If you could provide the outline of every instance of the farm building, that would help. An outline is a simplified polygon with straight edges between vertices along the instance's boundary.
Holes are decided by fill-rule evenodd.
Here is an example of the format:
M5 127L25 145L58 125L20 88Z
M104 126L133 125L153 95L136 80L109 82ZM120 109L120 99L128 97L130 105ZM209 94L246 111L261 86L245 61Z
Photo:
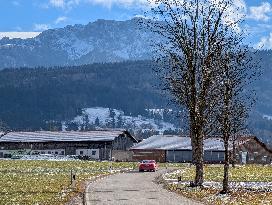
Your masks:
M0 158L5 157L9 157L13 154L44 154L67 155L72 155L87 156L93 159L100 160L107 160L112 159L116 153L120 155L120 152L124 152L134 145L138 141L126 131L114 130L108 131L97 131L79 132L75 131L57 132L42 131L34 132L12 132L8 133L1 138L0 139Z
M235 146L236 148L235 152L236 154L236 161L242 163L247 163L251 164L255 163L262 164L268 164L272 163L272 150L270 149L262 142L256 137L252 136L248 136L244 137L240 137L237 141Z
M175 135L154 135L131 148L133 152L133 158L136 160L150 159L154 159L160 162L192 162L192 154L191 139L188 137L183 137ZM222 141L215 138L205 139L204 148L204 160L211 162L222 162L224 159L224 146Z
M133 159L137 161L148 159L154 159L160 162L192 162L192 152L191 139L188 137L183 137L175 135L155 135L141 142L130 149L133 151ZM252 137L242 138L237 141L236 150L237 156L237 162L250 163L260 163L260 160L265 158L265 162L263 159L261 162L270 163L272 159L272 151L266 148L266 146L259 141L256 137ZM205 139L204 144L204 161L207 163L222 163L224 160L224 147L223 140L219 138L214 137ZM250 156L255 153L255 160L251 160Z

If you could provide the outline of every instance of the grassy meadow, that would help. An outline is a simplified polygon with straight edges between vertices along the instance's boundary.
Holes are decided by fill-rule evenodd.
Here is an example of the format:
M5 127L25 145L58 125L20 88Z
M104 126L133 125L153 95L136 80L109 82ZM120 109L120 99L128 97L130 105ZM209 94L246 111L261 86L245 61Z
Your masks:
M268 191L263 191L262 189L267 187L259 187L253 183L272 183L272 165L266 165L265 166L259 165L245 165L241 166L239 165L234 168L230 168L229 179L231 182L238 183L251 183L255 186L252 190L238 187L240 188L231 189L230 193L226 195L219 195L220 189L217 187L191 188L186 185L169 184L167 185L169 189L183 195L183 196L195 199L203 202L206 204L220 205L223 204L230 204L237 205L235 204L248 205L272 205L272 190ZM204 181L209 182L222 182L223 178L223 165L205 165L204 172ZM194 167L186 166L181 168L179 172L173 172L173 174L167 174L167 179L177 179L180 175L182 181L193 181L194 177L195 171ZM258 191L258 187L262 190Z
M84 191L84 187L82 185L84 181L97 177L110 174L110 166L112 167L112 171L120 171L134 168L135 164L131 163L117 163L103 162L81 161L32 161L10 160L0 160L0 188L1 186L0 195L0 204L10 205L11 204L22 204L26 205L31 204L48 204L53 205L63 204L69 200L72 197ZM76 176L76 180L71 187L71 169Z

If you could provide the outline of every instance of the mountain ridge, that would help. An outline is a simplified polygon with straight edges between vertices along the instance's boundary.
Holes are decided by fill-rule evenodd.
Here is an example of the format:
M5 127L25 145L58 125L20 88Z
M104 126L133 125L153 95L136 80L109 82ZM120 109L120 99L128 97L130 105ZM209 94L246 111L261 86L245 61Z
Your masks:
M25 67L33 67L46 66L44 67L57 66L78 65L96 63L119 62L129 60L145 60L150 59L151 54L150 49L150 33L143 31L140 27L138 23L139 18L133 18L133 19L125 21L106 20L100 19L94 22L91 22L85 25L78 24L72 25L74 26L69 25L63 28L51 29L44 31L36 37L27 39L9 39L7 37L0 39L0 69L6 68Z

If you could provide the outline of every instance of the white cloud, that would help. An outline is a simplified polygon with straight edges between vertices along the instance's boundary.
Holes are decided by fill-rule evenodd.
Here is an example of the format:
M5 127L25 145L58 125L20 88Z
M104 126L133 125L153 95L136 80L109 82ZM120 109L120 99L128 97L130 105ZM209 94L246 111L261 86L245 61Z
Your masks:
M4 38L2 37L16 38L20 38L24 39L31 38L35 37L41 33L39 32L0 32L0 39Z
M241 29L239 24L235 23L246 16L247 8L246 4L244 0L233 0L233 5L229 6L226 11L225 22L228 24L233 24L233 29L237 32L241 32Z
M259 43L257 43L254 47L257 49L272 49L272 32L268 35L270 36L264 37L262 37Z
M66 21L67 19L68 18L64 16L60 16L62 17L58 17L55 21L55 24L58 24Z
M50 6L51 5L54 7L60 8L64 8L65 5L65 1L63 0L50 0L49 4L50 2Z
M48 24L34 24L34 31L42 31L50 29L50 25Z
M49 3L50 6L57 8L59 8L67 10L67 9L69 10L75 6L77 6L80 2L82 0L50 0Z
M114 0L90 0L89 2L93 4L99 4L101 5L109 8L112 7L113 4L120 3L118 4L123 5L128 6L132 4L133 0L123 0L125 1L121 0L122 1Z
M101 5L105 7L110 8L114 5L116 5L125 7L140 6L146 6L148 4L147 0L87 0L87 2L88 2L95 5Z
M248 18L249 18L262 21L268 21L270 18L271 13L272 15L272 7L270 3L268 2L264 2L259 6L253 6L249 8L250 12Z
M12 4L15 6L20 6L21 5L19 1L12 1Z

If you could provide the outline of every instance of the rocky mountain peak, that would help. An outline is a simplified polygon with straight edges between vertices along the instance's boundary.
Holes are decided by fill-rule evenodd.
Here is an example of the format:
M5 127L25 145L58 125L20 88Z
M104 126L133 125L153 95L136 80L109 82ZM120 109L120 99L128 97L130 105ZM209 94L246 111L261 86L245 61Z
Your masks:
M0 69L14 67L29 66L27 67L46 66L53 66L76 65L104 62L117 62L127 60L139 60L148 59L150 56L150 50L148 44L150 37L145 33L139 29L138 20L134 18L133 20L122 21L106 20L100 19L85 25L78 24L74 25L69 25L63 28L53 29L46 30L36 37L29 39L16 39L2 38L0 41Z

